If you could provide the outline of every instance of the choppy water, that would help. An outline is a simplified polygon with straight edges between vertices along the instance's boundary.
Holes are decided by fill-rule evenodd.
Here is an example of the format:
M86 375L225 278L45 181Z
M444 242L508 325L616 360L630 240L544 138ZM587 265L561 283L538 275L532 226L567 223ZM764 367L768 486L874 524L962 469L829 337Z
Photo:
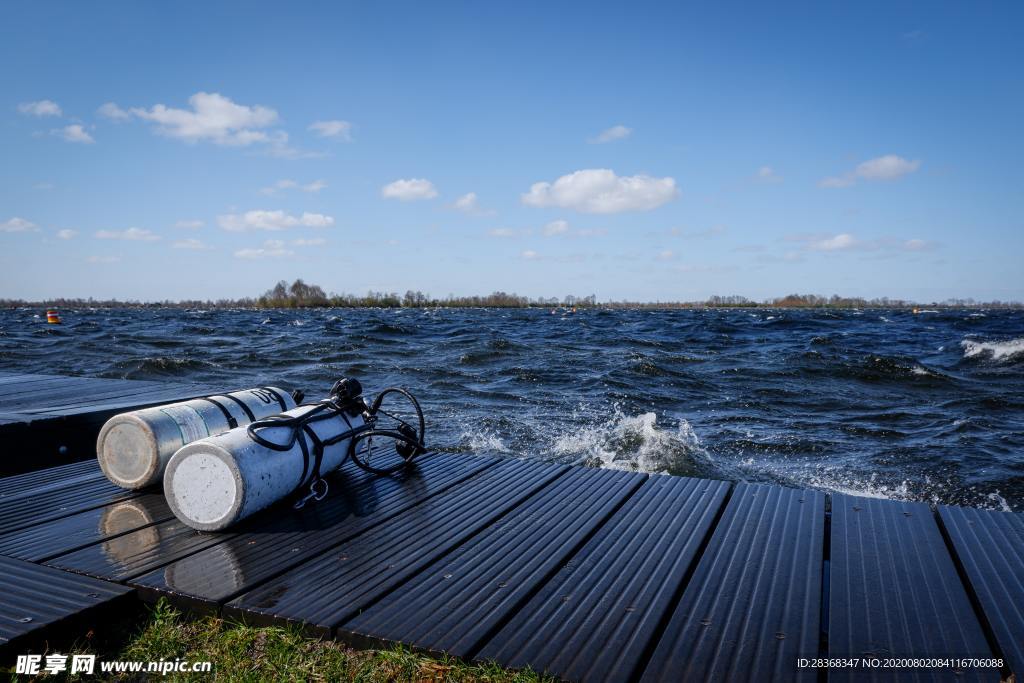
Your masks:
M1024 510L1024 312L962 311L957 312L740 310L706 311L584 311L574 314L541 310L337 310L291 311L63 310L64 326L47 326L42 310L0 310L0 369L134 379L185 379L234 386L268 383L301 388L319 398L339 375L356 375L368 390L394 384L407 386L420 396L427 413L430 444L447 451L487 453L690 475L772 482L878 496Z

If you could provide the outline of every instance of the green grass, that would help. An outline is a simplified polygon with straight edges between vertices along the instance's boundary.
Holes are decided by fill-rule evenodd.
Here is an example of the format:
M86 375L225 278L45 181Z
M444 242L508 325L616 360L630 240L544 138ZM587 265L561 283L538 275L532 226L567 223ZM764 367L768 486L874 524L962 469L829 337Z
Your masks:
M492 664L467 664L455 659L426 657L402 648L387 650L354 650L334 641L310 639L296 628L274 627L253 627L212 617L189 620L163 600L149 610L143 620L111 629L112 633L101 636L91 633L60 653L97 654L96 674L99 674L99 662L116 660L153 661L166 660L211 661L213 672L141 676L128 674L115 675L112 680L221 681L351 681L355 682L416 681L451 681L528 682L547 680L531 672L510 672ZM52 675L38 680L55 680Z

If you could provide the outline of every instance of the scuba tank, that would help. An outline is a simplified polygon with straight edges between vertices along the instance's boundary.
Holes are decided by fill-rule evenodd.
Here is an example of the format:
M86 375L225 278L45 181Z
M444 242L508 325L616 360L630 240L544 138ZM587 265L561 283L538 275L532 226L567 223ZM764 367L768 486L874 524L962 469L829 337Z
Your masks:
M178 519L192 528L204 531L221 530L281 500L298 490L308 490L294 505L299 509L311 499L320 500L327 494L328 484L322 476L340 467L349 456L363 469L380 474L397 471L426 449L423 444L424 424L422 412L414 397L402 388L386 389L368 406L362 397L362 388L356 379L344 378L335 383L328 398L316 403L304 405L226 432L191 442L176 452L169 461L164 479L165 495L169 506ZM396 394L407 397L416 416L412 424L381 408L384 398ZM394 449L373 448L374 438L393 441ZM383 429L378 422L382 415L398 422L394 429Z
M274 387L262 387L122 413L111 418L102 427L97 440L97 456L101 469L112 483L125 489L140 489L159 482L172 455L186 444L295 407L296 399L285 391Z

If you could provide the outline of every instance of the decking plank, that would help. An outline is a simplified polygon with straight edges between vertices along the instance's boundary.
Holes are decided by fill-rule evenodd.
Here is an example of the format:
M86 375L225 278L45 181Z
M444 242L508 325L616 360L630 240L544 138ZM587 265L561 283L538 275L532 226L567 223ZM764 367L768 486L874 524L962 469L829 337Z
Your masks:
M569 466L504 460L472 480L426 501L362 535L227 603L223 610L225 615L242 618L253 623L303 623L309 631L323 635L330 635L335 625L353 616L472 536L566 473Z
M121 540L120 536L173 519L173 515L162 493L148 493L66 517L47 524L38 525L0 536L0 554L31 561L38 562L96 544L102 543L101 549L112 556L123 557L128 553L122 545L136 542L135 538Z
M42 487L47 487L59 482L80 477L84 475L96 475L103 476L97 461L93 459L68 464L4 478L0 478L0 504L5 499Z
M524 603L558 568L648 477L644 474L592 468L575 468L543 491L447 554L441 561L382 598L379 602L338 627L338 636L344 640L401 643L432 652L443 652L470 658L496 629Z
M114 553L104 544L95 544L49 558L45 561L47 565L112 581L126 581L225 541L240 533L278 523L287 507L275 506L243 522L230 531L211 533L198 532L175 518L121 535L113 546L118 552ZM328 496L344 496L347 492L341 487L333 487ZM349 461L343 468L346 472L358 469Z
M83 577L12 558L0 557L0 629L0 646L11 645L73 617L87 615L90 611L130 598L132 591L128 588L107 582Z
M61 489L55 493L46 488L32 492L27 496L13 496L8 500L0 501L0 533L5 535L18 530L51 522L90 509L99 507L137 496L139 492L122 489L103 478L87 481Z
M571 681L634 681L644 653L709 530L731 486L728 482L653 475L577 554L565 561L559 571L477 654L477 659L494 661L511 668L528 667Z
M817 670L796 668L798 656L815 656L818 652L825 514L825 496L821 493L745 483L737 485L703 555L645 669L643 681L713 680L816 680Z
M339 495L282 515L252 532L238 534L212 547L169 564L132 581L147 597L171 595L177 604L186 604L193 609L213 611L222 603L275 577L381 524L390 524L392 518L457 485L472 486L478 474L499 464L495 458L441 454L425 458L414 467L394 476L380 477L355 469L332 483Z
M134 406L138 408L188 400L194 398L219 393L228 393L234 389L218 390L211 386L188 384L167 385L163 384L155 387L127 387L120 390L94 394L69 399L55 400L46 405L25 409L22 413L35 419L42 419L47 417L76 415L87 409L91 412L100 412L118 408L125 405Z
M940 519L955 549L957 556L1009 668L1020 682L1024 679L1024 513L1016 513L947 506L939 506Z
M990 650L928 504L873 499L836 494L832 498L832 510L828 649L830 657L992 657ZM861 680L999 680L999 670L969 669L961 672L946 668L914 670L832 668L829 672L829 681Z

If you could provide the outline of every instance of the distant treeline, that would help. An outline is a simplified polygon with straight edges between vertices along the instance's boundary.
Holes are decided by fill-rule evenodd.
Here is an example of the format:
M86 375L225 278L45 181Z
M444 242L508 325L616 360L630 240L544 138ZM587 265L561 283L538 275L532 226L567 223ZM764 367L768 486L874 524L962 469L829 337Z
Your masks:
M150 302L61 298L43 301L0 299L0 307L12 308L25 306L77 308L89 307L110 308L141 308L154 307L217 309L222 308L278 309L283 308L502 308L557 307L653 309L731 308L953 308L1024 308L1022 302L978 301L971 299L950 299L940 302L915 302L885 297L870 299L851 297L792 294L758 302L742 296L713 296L704 301L657 301L653 302L613 301L598 302L595 295L533 298L498 291L488 295L432 297L419 291L408 291L403 295L396 292L368 292L365 296L327 293L322 288L299 279L290 284L282 280L261 296L255 298Z

